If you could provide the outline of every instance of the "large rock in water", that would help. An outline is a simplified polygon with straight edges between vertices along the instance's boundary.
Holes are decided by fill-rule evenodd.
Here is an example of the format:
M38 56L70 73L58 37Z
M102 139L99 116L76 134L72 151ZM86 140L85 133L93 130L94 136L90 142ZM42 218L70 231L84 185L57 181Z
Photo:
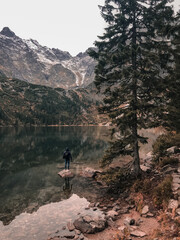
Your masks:
M100 217L93 217L89 215L85 215L87 216L82 216L75 220L73 224L74 224L75 228L79 230L83 233L87 233L92 234L104 230L107 225L107 221L104 217L98 216Z
M88 177L91 178L95 177L96 174L101 172L101 171L93 169L93 168L88 167L86 168L85 168L82 174L84 177Z
M65 169L61 171L57 174L59 175L63 178L68 177L72 177L75 175L69 170L65 170Z

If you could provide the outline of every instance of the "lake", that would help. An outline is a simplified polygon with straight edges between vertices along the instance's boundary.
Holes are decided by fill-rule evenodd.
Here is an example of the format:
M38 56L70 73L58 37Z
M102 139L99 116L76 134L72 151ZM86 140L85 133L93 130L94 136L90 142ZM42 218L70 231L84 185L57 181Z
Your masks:
M77 216L79 212L83 212L90 202L96 202L102 196L104 189L99 186L93 179L83 177L80 173L87 167L99 168L98 163L108 146L109 130L107 127L77 127L47 127L25 128L0 128L0 147L1 151L0 158L0 239L5 240L20 240L24 239L29 240L46 240L52 232L55 232L65 226L67 221L73 221ZM73 158L73 162L70 167L75 175L73 178L62 178L56 174L64 168L64 162L62 155L66 147L70 148ZM145 134L150 138L149 144L142 148L141 155L144 156L151 148L152 143L159 133L147 130ZM86 210L87 213L92 210Z
M6 240L39 239L46 239L51 232L56 231L64 225L67 220L71 220L76 217L78 213L84 211L84 208L88 206L90 201L96 201L101 195L101 191L95 181L91 179L85 178L80 175L84 168L88 167L98 168L98 162L108 145L108 128L104 127L95 127L48 127L26 128L0 128L0 150L1 148L0 160L0 239ZM64 168L64 161L62 157L64 151L66 147L70 148L73 158L73 162L70 167L75 174L75 177L71 179L63 179L57 173Z

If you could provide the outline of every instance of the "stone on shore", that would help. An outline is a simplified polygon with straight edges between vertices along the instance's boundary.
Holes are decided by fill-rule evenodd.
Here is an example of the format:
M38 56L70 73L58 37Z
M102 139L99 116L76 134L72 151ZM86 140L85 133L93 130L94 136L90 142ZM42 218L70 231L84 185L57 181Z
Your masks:
M85 168L85 169L82 174L84 177L88 177L91 178L95 177L96 173L99 173L100 171L94 169L89 167Z
M79 230L83 233L86 233L91 234L99 232L103 230L104 230L107 225L107 219L106 221L105 216L99 216L95 218L90 215L84 215L86 216L82 216L75 220L73 224L74 224L75 228Z

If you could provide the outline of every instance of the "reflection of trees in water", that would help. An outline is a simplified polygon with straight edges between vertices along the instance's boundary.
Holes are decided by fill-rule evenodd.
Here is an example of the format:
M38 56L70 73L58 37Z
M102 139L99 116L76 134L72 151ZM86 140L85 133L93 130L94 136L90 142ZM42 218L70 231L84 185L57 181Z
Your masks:
M104 141L102 136L106 128L90 127L42 127L38 128L17 128L19 129L11 128L0 128L0 146L1 150L0 163L0 173L11 171L15 172L29 167L35 166L52 162L56 162L63 161L62 156L64 149L68 146L72 151L73 157L74 159L80 155L83 156L83 160L89 160L96 159L103 155L102 151L107 147L107 143Z
M65 192L66 192L66 199L72 194L68 188L68 182L66 182L66 187L64 192L62 188L64 179L59 180L57 173L57 162L65 163L62 158L62 154L67 145L72 151L74 163L77 157L81 155L81 161L96 161L97 156L102 156L103 152L102 151L107 145L106 141L103 140L103 135L106 128L84 127L62 127L58 128L52 127L42 127L40 128L0 128L0 147L1 151L0 158L0 210L1 208L0 219L6 222L10 221L17 215L28 208L32 208L35 204L38 208L45 203L59 201L65 197ZM78 186L75 192L80 192L81 190ZM77 184L83 185L77 181Z

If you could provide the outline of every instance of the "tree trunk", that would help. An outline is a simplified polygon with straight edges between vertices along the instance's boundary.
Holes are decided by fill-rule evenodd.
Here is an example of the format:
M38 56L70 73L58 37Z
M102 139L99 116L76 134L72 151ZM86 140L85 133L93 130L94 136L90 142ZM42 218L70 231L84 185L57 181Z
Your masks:
M134 144L133 149L133 173L136 177L137 176L141 173L140 164L139 152L138 139L137 132L137 128L136 124L134 124L133 128L132 132L133 131Z

